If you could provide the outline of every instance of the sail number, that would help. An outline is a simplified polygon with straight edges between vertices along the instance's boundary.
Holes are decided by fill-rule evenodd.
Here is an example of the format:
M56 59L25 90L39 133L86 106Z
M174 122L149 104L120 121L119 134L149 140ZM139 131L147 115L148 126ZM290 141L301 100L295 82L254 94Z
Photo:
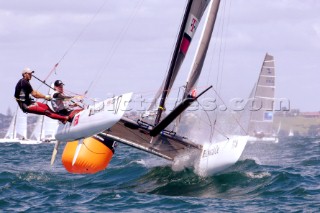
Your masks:
M204 150L203 152L202 158L203 156L203 158L206 157L213 155L215 155L219 153L219 146L218 145L214 146L212 149Z
M93 115L99 112L104 111L105 106L104 103L105 102L102 102L96 105L92 108L91 108L89 112L89 116Z

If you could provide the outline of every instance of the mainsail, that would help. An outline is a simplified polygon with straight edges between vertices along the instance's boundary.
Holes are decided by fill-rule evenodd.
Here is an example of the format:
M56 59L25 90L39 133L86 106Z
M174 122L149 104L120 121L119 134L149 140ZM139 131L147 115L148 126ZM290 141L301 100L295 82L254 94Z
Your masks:
M251 104L252 103L250 111L251 111L249 127L249 134L252 135L259 133L267 136L273 134L273 119L275 88L275 72L274 57L267 53L264 59L257 83L256 83L253 96L250 98Z
M156 124L160 121L162 111L165 107L165 102L166 98L170 91L178 73L187 53L193 37L195 33L199 23L208 4L211 0L189 0L187 5L182 23L180 29L174 52L172 58L168 72L167 77L153 100L149 109L152 109L155 105L161 94L162 94L156 120L155 122Z
M201 73L207 51L209 46L217 15L220 2L221 1L214 1L210 6L208 14L208 16L204 25L205 26L204 28L200 39L201 41L198 46L191 70L190 69L189 75L187 79L185 93L184 91L183 99L187 97L187 95L191 93L195 86Z
M26 139L27 137L27 115L24 113L18 108L17 109L11 122L8 130L5 136L6 139L18 139L16 138L22 139Z
M39 116L36 123L35 127L32 133L30 138L32 139L36 139L38 141L54 140L54 136L58 127L58 122L45 116Z

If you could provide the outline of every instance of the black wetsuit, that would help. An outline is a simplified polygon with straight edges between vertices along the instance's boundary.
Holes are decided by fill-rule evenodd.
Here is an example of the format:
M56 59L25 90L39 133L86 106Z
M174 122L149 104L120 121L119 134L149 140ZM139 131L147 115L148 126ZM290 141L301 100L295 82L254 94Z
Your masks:
M23 78L21 79L20 79L16 85L15 90L14 96L16 99L20 108L25 112L27 111L27 106L31 105L35 101L31 98L30 94L32 93L33 89L31 85L28 80L27 80Z

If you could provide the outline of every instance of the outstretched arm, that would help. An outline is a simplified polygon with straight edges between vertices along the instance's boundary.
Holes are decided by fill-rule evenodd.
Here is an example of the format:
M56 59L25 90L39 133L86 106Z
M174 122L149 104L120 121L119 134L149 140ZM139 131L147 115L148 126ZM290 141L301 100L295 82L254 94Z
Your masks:
M31 93L33 97L38 98L49 100L52 98L48 95L44 95L38 91L35 90L34 89Z
M74 98L72 97L74 96L67 96L61 93L55 93L53 96L53 98L65 100Z

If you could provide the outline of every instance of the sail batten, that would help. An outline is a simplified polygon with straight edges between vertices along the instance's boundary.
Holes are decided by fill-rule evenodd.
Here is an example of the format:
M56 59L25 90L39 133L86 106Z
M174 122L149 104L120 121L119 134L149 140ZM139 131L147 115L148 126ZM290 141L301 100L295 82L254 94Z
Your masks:
M258 79L254 92L253 96L250 98L253 98L252 108L260 110L251 111L249 129L249 133L253 135L253 132L262 132L266 135L273 135L273 116L275 97L274 99L275 93L275 72L274 57L267 53L265 56Z

